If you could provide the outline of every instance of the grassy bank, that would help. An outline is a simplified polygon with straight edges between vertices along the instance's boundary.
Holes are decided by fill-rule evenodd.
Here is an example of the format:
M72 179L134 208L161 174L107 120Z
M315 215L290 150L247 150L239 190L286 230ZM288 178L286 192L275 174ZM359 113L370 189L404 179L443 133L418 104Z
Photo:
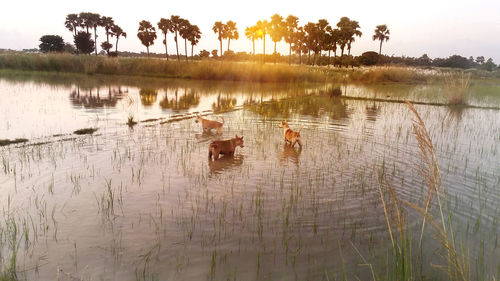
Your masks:
M60 54L38 54L4 53L0 55L0 69L11 69L27 71L41 71L88 74L104 74L151 77L228 81L251 82L343 82L378 83L382 82L423 83L433 81L439 71L404 67L385 67L345 68L323 67L300 65L251 63L209 60L184 62L171 61L155 58L113 58L92 56Z
M329 71L307 66L295 66L252 63L223 62L217 61L201 61L181 62L152 58L113 58L89 56L81 56L62 54L0 54L0 68L30 71L43 71L66 72L86 74L103 74L137 76L207 80L241 81L248 82L323 82L333 78Z

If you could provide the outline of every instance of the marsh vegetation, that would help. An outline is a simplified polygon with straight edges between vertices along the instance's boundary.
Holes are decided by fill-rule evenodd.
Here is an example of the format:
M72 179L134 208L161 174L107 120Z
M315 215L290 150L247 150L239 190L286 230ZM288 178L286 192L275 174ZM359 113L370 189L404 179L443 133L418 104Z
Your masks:
M500 119L498 85L495 81L471 80L467 101L469 107L449 107L444 84L377 84L363 85L344 83L298 85L166 80L149 78L43 74L15 75L11 73L0 78L0 93L11 93L2 97L1 131L10 139L26 137L30 142L0 147L0 173L2 214L0 259L2 278L14 280L201 280L277 280L497 280L500 251L498 247L500 186L499 166L500 125L483 121ZM217 138L227 139L244 135L245 144L234 156L208 162L208 145ZM197 112L214 121L219 115L226 121L222 135L203 133L193 118ZM283 132L277 125L286 119L293 130L302 126L302 148L283 145ZM97 133L79 136L70 133L81 128L100 128ZM412 112L404 102L405 98L417 102ZM126 123L139 122L131 128Z

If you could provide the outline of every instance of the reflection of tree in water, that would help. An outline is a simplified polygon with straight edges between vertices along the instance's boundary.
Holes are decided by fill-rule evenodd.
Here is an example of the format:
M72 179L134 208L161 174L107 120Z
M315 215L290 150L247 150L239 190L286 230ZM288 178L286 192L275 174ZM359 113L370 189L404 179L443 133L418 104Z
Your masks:
M175 97L169 100L167 95L161 100L159 104L162 109L172 109L173 111L186 110L187 110L192 107L197 106L200 102L200 97L195 91L191 91L189 94L185 89L184 94L185 95L178 96L178 91L176 88L175 93Z
M237 102L236 98L233 98L229 95L223 96L222 97L220 93L217 97L217 101L212 104L212 109L214 112L232 109L233 108L235 107Z
M99 88L95 90L91 89L82 90L78 87L70 92L70 97L71 103L75 106L83 106L86 108L100 108L105 106L108 107L115 107L118 101L123 98L124 93L128 93L128 90L122 91L121 87L114 88L108 87L108 90L106 94L102 94Z
M151 106L155 103L157 99L158 91L154 89L142 88L141 88L139 93L141 101L141 104L144 106Z
M278 101L270 103L252 105L248 107L250 111L254 112L268 118L274 118L278 117L283 118L287 118L292 115L296 114L307 115L315 117L326 116L337 120L349 117L348 109L343 99L336 97L333 98L312 96L298 98Z
M377 105L375 101L375 100L377 97L377 91L374 91L373 102L372 104L367 104L365 108L366 120L374 123L375 122L380 110L380 106Z

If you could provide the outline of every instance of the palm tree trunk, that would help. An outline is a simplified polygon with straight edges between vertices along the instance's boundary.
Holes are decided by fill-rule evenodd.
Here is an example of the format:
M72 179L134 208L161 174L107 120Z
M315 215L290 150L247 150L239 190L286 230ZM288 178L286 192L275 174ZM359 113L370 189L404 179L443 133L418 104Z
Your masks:
M178 48L178 35L176 30L175 34L176 50L178 61L180 61L180 58Z
M191 48L192 46L191 51L191 56L193 59L193 52L194 46L195 45L191 44Z
M222 37L220 29L219 31L220 49L220 57L222 58L223 53L222 46Z
M167 40L167 33L164 34L165 42L165 50L166 52L165 55L168 62L168 55Z
M147 46L147 56L149 59L149 46Z
M115 51L118 57L118 50L117 52L118 46L119 35L117 35L115 49Z
M331 55L331 51L329 48L328 53L328 57L327 66L329 67Z
M302 64L302 55L301 57L302 51L299 50L299 64Z
M188 61L187 48L187 40L185 37L185 48L186 62Z
M291 65L291 43L289 43L289 65Z
M228 38L228 52L230 49L230 42L231 38L229 36Z
M381 54L382 42L384 41L380 40L380 44L379 53L379 57Z
M109 46L109 31L110 30L106 29L106 32L107 42ZM107 51L107 55L109 56L109 48L105 51Z
M263 63L265 63L265 33L263 36Z
M253 48L253 55L255 58L255 39L252 40Z
M94 31L95 45L95 54L97 57L97 38L96 27L94 27Z
M310 62L310 50L308 50L308 58L307 63L309 66Z

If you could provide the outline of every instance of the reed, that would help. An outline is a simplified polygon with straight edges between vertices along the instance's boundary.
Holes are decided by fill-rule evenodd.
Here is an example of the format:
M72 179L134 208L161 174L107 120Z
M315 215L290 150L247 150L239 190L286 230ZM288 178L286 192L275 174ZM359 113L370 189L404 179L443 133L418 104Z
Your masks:
M471 74L462 72L460 73L452 73L448 72L443 74L444 80L445 81L444 86L445 91L447 95L449 105L462 105L466 104L466 100L468 91L471 83Z

